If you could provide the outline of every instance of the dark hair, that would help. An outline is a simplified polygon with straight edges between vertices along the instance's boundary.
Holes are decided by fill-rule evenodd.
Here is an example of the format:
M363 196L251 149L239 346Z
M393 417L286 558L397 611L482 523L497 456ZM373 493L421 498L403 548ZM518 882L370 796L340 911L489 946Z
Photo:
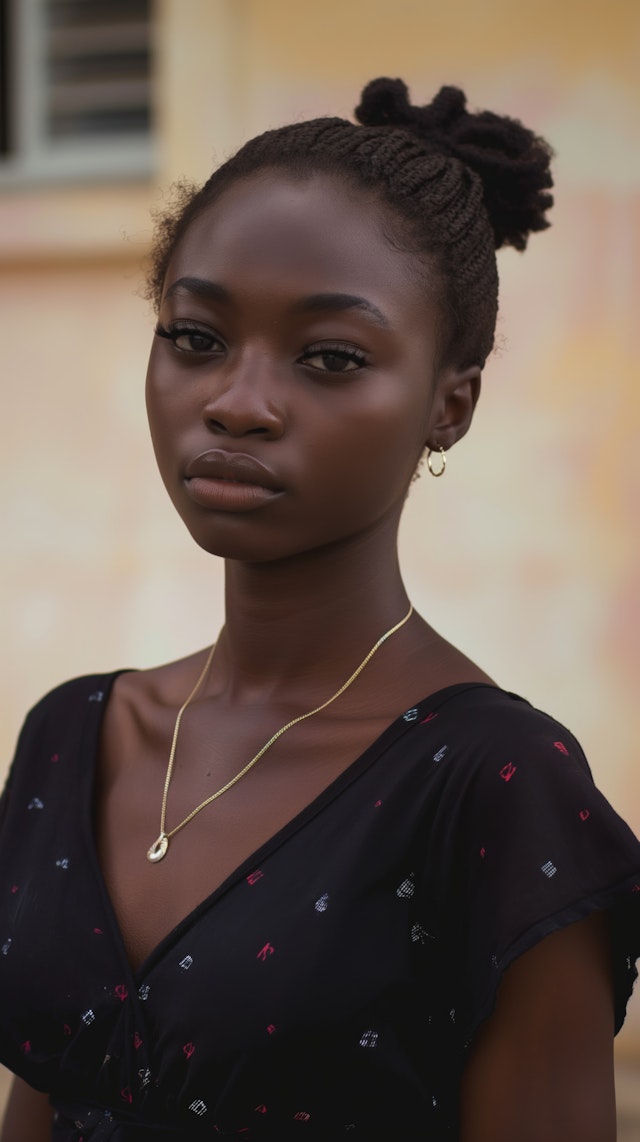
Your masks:
M483 365L493 345L497 312L498 284L495 250L507 244L523 251L529 233L547 228L545 212L551 205L550 146L517 120L489 112L468 113L465 94L456 87L442 87L431 103L423 107L411 106L404 81L381 78L368 83L355 114L361 126L339 118L321 118L273 129L251 140L216 171L199 190L184 184L178 187L173 209L158 218L147 293L157 309L170 256L191 222L233 183L261 171L282 170L295 179L323 173L372 192L389 210L395 240L400 237L403 248L427 257L430 281L435 283L444 333L440 364Z

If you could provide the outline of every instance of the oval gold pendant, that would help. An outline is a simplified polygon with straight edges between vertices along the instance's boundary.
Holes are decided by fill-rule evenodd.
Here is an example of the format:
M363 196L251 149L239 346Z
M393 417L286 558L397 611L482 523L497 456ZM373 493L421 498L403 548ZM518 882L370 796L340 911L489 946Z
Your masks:
M147 854L147 858L150 862L155 863L163 859L167 852L169 844L169 838L162 832L157 839L148 850Z

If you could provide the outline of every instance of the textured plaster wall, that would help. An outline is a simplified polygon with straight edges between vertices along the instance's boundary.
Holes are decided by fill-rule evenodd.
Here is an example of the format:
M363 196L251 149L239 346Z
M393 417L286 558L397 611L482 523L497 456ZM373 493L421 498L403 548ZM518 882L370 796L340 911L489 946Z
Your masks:
M499 681L566 721L582 740L601 788L640 833L640 787L637 776L640 591L637 336L640 283L640 8L631 0L570 0L517 5L505 0L436 3L432 0L325 0L318 5L279 0L162 0L158 5L160 175L147 186L27 191L0 196L0 279L2 610L0 677L0 771L6 765L25 708L55 682L85 671L153 664L210 642L221 620L221 569L194 547L170 509L155 473L144 422L142 381L153 319L136 292L139 261L148 239L147 206L159 202L159 187L181 174L200 178L238 142L261 129L310 114L349 114L364 81L377 74L403 75L418 98L428 98L443 81L463 85L472 103L523 117L557 148L554 229L534 238L526 255L501 255L502 304L498 352L487 366L484 391L470 436L451 453L445 480L422 475L411 494L402 531L402 555L412 598L428 619L481 663ZM640 999L636 997L625 1043L640 1042Z

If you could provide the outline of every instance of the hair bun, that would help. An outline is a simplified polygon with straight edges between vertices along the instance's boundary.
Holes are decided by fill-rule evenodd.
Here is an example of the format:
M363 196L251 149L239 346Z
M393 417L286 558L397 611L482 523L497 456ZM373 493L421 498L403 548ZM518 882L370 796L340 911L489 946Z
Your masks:
M406 129L421 139L427 149L456 157L479 176L483 184L485 205L494 231L496 249L509 244L520 250L525 248L529 233L547 228L549 224L544 215L554 200L547 190L553 185L550 171L551 147L518 120L486 111L474 113L467 111L465 93L454 86L443 86L429 105L421 107L411 105L406 84L400 79L379 78L370 82L364 89L355 116L363 126Z
M371 81L363 90L360 104L354 113L361 125L372 126L412 127L426 134L447 131L456 120L466 112L466 98L463 92L455 87L442 87L432 102L424 107L415 106L410 103L408 89L405 83L400 79L379 78Z

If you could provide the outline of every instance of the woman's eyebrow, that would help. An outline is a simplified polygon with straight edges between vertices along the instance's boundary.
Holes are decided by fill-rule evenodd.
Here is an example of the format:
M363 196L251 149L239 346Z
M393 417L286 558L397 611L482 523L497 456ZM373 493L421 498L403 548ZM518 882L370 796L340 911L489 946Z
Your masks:
M355 308L361 310L376 323L387 329L391 323L378 307L366 298L360 296L343 293L319 293L303 298L293 306L294 312L304 313L325 310L345 310Z
M377 324L389 329L390 321L375 304L362 296L336 292L312 294L296 302L292 308L293 312L304 313L323 311L342 311L350 309L359 309ZM219 302L228 303L232 301L232 296L226 288L218 283L196 277L185 276L172 283L165 295L166 300L178 292L186 292L205 299Z
M209 280L186 276L175 281L166 291L165 298L169 298L177 292L186 292L210 300L221 302L231 302L231 295L227 289L218 283Z

